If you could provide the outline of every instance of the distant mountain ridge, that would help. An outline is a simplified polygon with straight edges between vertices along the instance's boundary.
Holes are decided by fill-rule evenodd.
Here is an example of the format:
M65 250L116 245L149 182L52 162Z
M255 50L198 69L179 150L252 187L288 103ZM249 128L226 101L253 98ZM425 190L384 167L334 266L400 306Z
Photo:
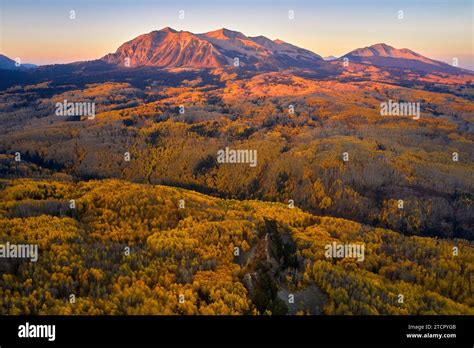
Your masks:
M16 66L16 61L2 54L0 54L0 69L11 70L20 70L31 69L37 67L36 65L32 64L24 63L26 64L21 64L20 66Z
M384 43L379 43L371 46L355 49L338 59L343 60L348 57L349 61L358 63L374 65L380 67L398 68L407 69L413 69L428 72L436 71L450 73L455 73L463 70L445 63L425 57L411 50L405 48L401 49L397 49Z

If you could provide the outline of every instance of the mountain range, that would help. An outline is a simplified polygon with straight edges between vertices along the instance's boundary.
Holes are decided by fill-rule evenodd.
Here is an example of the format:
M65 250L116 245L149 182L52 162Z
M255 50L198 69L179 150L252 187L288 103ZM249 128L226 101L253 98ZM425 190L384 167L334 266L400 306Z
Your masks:
M272 40L264 36L251 37L225 28L197 35L187 31L178 31L167 27L160 30L141 35L121 45L116 51L101 58L105 62L117 65L126 65L127 61L130 67L143 66L152 66L162 68L190 68L194 69L213 68L221 68L238 65L245 68L261 70L279 70L289 68L316 68L323 67L331 62L341 62L347 58L352 62L389 68L413 69L428 72L436 71L440 72L459 73L463 71L446 63L430 59L408 49L397 49L386 44L382 43L367 47L354 50L339 58L324 59L319 55L315 53L280 40Z
M119 67L156 67L162 69L222 69L230 67L239 67L247 70L268 71L276 71L291 68L316 69L331 69L347 60L353 63L364 65L370 65L382 68L392 68L414 70L426 73L437 72L455 74L472 73L468 70L461 69L439 61L431 59L406 48L398 49L383 43L356 49L339 58L331 56L324 58L317 54L278 39L272 40L264 36L247 36L240 32L231 30L225 28L200 34L195 34L188 31L179 31L167 27L137 37L121 45L115 52L106 55L94 62L110 64ZM31 64L23 64L21 68L15 67L15 62L4 55L0 55L0 69L12 70L17 68L22 70L37 67Z

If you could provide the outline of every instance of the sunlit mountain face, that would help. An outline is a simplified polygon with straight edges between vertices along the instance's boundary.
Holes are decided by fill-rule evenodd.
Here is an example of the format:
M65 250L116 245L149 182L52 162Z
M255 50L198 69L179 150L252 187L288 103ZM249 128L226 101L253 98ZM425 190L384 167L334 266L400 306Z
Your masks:
M168 28L148 32L120 45L115 52L88 61L24 68L12 57L0 56L0 247L0 314L129 314L354 315L474 314L471 291L474 227L474 125L474 72L424 56L411 50L378 43L329 58L287 42L225 29L196 33ZM24 258L10 256L21 250L28 251Z
M309 67L320 62L322 58L316 54L309 51L278 40L273 41L263 36L248 37L241 33L226 29L222 29L202 34L195 34L183 31L177 31L170 28L165 28L161 30L142 35L120 46L116 53L105 56L101 60L122 66L129 60L130 66L151 66L163 68L221 68L233 65L236 61L240 65L250 68L264 67L274 69L293 67Z

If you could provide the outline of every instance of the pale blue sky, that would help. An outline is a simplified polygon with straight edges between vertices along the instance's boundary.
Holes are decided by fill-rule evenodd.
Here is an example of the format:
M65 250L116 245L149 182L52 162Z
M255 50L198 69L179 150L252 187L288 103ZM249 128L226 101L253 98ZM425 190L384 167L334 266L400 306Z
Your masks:
M10 57L20 57L22 61L43 64L95 59L116 50L119 45L139 35L168 26L197 33L224 28L240 31L249 36L263 35L273 39L277 38L311 50L323 56L333 55L340 56L356 48L383 42L398 48L409 48L426 56L451 63L454 56L459 59L460 65L474 70L473 36L474 32L473 0L334 0L330 1L266 0L243 0L223 1L211 0L191 1L137 0L133 1L113 0L0 0L0 52ZM76 20L69 19L69 10L76 10ZM293 10L296 16L292 21L288 18L288 10ZM184 10L184 19L179 19L179 10ZM403 19L398 18L399 10L403 11Z

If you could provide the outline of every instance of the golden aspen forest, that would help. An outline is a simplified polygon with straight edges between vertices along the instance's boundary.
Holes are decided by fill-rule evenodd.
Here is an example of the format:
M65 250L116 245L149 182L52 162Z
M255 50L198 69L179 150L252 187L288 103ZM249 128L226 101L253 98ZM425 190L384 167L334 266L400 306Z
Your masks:
M0 53L0 315L243 315L247 316L346 315L412 316L421 315L474 315L474 72L463 67L432 59L410 50L381 43L359 48L329 60L309 50L275 38L252 36L224 28L200 34L166 27L123 42L115 51L93 60L35 66L20 64Z
M2 314L230 314L393 314L473 314L473 299L470 295L474 253L470 242L456 239L451 241L417 236L406 236L387 229L373 227L344 219L317 216L283 204L248 200L219 199L184 189L131 183L121 180L95 180L77 183L56 181L19 179L1 181L0 220L1 239L19 243L38 243L42 254L37 263L23 261L2 263L0 307ZM326 260L323 245L333 242L364 242L367 249L364 263L350 259ZM285 297L290 293L295 295L296 302L288 304ZM453 258L452 247L459 247L459 256ZM405 295L403 305L397 302L399 294ZM70 208L70 199L75 200L75 209ZM70 294L75 294L75 304L70 301ZM235 256L235 247L241 251ZM182 199L185 207L178 206Z

